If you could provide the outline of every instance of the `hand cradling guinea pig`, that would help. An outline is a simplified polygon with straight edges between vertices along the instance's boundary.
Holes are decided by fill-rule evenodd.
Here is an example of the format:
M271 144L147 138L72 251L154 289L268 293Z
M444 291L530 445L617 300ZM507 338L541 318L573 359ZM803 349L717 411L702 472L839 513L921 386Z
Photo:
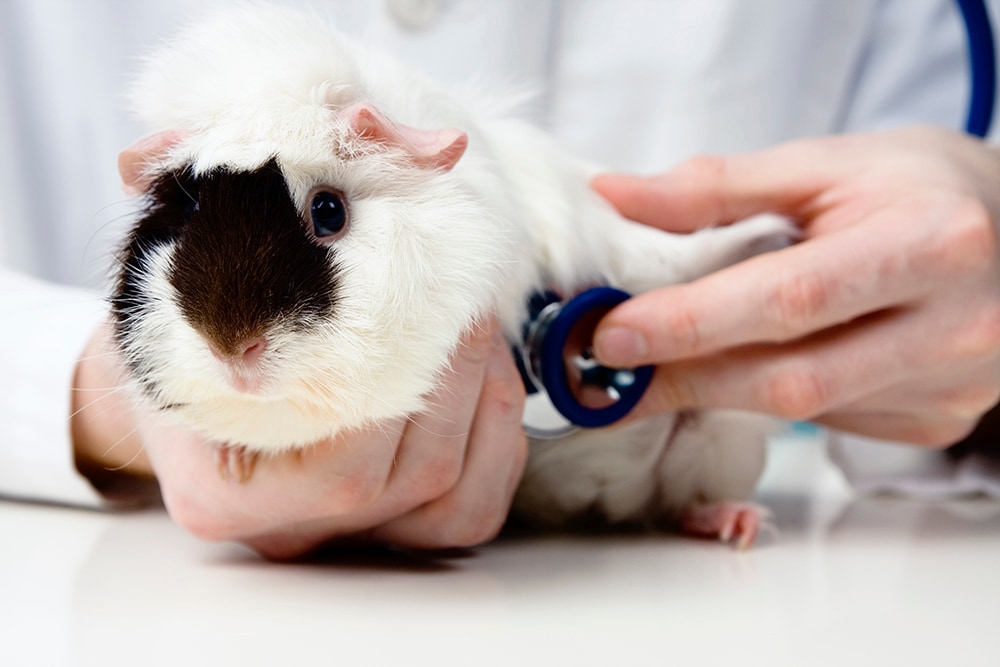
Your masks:
M519 339L531 295L544 289L566 296L600 283L635 293L696 278L790 239L788 222L764 217L683 237L647 228L622 218L587 187L597 168L567 155L543 132L513 117L468 110L458 99L388 57L367 51L312 16L285 9L252 6L200 22L152 55L132 91L133 106L153 134L122 153L119 164L126 190L143 197L142 213L123 244L112 304L116 339L139 400L207 437L225 451L254 456L304 447L336 433L419 412L464 332L493 312L511 341ZM612 523L649 521L750 546L767 511L747 502L762 471L766 439L776 423L766 418L718 410L653 417L532 443L528 465L512 511L529 521L560 526L584 515Z

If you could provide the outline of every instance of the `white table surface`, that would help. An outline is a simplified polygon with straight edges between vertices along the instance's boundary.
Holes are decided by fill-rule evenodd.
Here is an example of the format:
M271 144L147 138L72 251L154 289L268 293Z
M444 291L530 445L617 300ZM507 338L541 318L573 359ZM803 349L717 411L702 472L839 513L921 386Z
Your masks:
M983 500L928 503L897 498L855 498L817 446L785 443L773 456L758 499L772 507L781 532L743 554L713 542L654 535L553 536L502 540L461 558L434 560L386 556L294 565L266 563L237 545L201 543L175 527L161 511L113 514L0 501L0 666L43 665L588 665L1000 665L1000 504Z

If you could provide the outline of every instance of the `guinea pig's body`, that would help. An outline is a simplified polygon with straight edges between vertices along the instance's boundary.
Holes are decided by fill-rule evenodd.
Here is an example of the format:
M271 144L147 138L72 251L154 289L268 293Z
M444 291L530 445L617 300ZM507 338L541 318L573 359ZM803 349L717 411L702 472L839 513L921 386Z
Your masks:
M522 122L473 114L442 91L390 60L365 52L311 17L280 9L252 7L203 23L152 57L133 94L137 111L160 137L128 184L147 193L147 206L126 244L112 305L120 348L144 399L219 443L264 453L302 447L340 431L421 410L464 331L493 311L511 340L518 338L530 294L544 287L566 296L595 284L610 284L634 293L692 279L787 241L787 226L768 218L681 237L626 222L587 187L595 169L563 154L547 135ZM752 492L762 467L769 419L706 410L697 414L670 415L532 444L527 471L515 504L521 514L551 523L596 511L613 522L679 516L694 530L701 510L723 500L728 513Z

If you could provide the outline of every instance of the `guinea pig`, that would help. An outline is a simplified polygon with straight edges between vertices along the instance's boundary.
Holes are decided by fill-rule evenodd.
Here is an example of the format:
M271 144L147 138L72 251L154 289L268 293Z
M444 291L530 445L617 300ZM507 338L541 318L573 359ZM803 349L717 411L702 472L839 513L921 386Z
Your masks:
M421 411L464 332L490 313L497 313L506 337L518 339L530 295L544 288L565 296L599 283L634 293L691 280L763 250L785 245L791 236L788 222L768 217L689 235L669 234L626 221L587 187L597 168L563 152L547 134L518 119L470 110L455 97L387 56L369 52L311 15L254 4L200 22L150 56L131 94L136 113L155 133L121 154L119 165L125 188L144 197L142 211L123 245L111 305L116 341L140 399L225 447L270 454L308 445L338 432ZM613 523L665 519L693 532L752 542L765 510L744 502L756 487L771 420L718 411L661 416L533 444L514 510L519 516L554 525L594 513Z

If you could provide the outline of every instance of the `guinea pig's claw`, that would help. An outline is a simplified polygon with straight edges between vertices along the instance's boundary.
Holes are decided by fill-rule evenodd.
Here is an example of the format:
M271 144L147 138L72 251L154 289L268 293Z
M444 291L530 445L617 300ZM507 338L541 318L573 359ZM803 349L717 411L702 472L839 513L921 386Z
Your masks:
M242 484L248 482L252 476L257 460L257 454L240 445L218 445L215 451L215 459L220 479L229 482L233 481Z
M693 504L684 509L679 517L680 527L683 532L691 535L718 539L723 542L732 544L740 551L749 549L753 545L760 531L776 532L771 513L766 507L746 502L721 501L721 502Z

